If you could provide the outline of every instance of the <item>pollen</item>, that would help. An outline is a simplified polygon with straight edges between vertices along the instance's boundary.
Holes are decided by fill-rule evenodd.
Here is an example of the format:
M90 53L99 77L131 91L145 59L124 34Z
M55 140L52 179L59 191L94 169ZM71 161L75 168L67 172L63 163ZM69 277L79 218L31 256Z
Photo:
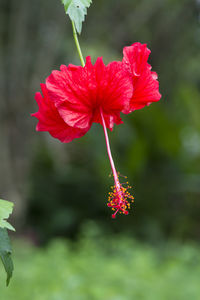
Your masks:
M111 187L111 192L109 192L108 197L108 202L107 206L111 208L114 213L112 214L112 218L116 218L116 214L118 213L128 215L129 213L130 206L131 202L134 202L134 197L130 194L129 190L132 188L129 184L128 182L124 183L123 185L118 182L117 185Z

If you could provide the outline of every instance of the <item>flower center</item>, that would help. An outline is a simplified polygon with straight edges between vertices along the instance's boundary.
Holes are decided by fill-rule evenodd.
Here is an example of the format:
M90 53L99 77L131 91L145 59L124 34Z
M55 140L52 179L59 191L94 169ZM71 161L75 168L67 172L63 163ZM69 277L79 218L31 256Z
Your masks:
M132 187L127 183L129 182L125 182L126 186L120 185L117 189L116 185L113 187L111 192L109 192L108 201L108 207L111 207L114 212L112 215L112 218L115 218L117 213L119 212L121 215L121 213L127 215L130 208L130 202L134 202L134 197L127 191Z

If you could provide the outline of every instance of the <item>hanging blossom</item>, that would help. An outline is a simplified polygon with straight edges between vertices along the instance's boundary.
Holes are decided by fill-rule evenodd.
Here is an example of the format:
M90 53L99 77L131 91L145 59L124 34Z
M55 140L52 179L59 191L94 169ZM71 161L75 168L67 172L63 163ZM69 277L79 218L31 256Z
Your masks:
M151 67L147 62L150 52L145 44L136 43L131 46L124 48L122 62L111 62L106 66L103 62L102 58L98 58L93 66L89 55L86 59L85 67L72 65L61 65L60 71L54 70L46 80L46 83L41 85L42 94L36 93L35 98L39 107L39 111L31 115L39 120L36 129L38 131L47 131L54 137L65 143L70 142L75 138L79 138L86 134L93 123L99 123L103 126L108 154L114 179L114 184L108 198L108 207L111 207L113 211L112 217L115 218L117 213L127 214L130 207L130 202L133 202L134 198L129 192L130 187L128 183L121 185L114 163L112 156L107 132L107 128L112 131L114 124L118 125L123 123L120 116L120 113L128 114L135 110L140 109L147 105L160 100L159 86L156 73L151 71Z

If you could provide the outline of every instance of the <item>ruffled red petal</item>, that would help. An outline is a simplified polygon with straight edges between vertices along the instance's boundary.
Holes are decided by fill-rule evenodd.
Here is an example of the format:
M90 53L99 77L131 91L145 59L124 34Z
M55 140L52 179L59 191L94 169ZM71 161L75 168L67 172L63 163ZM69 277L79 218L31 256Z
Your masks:
M61 66L60 71L53 71L51 75L47 78L46 83L48 93L58 110L62 118L69 126L82 129L87 128L94 122L102 124L100 113L100 109L102 109L104 115L107 128L112 129L114 125L122 123L120 116L120 112L126 108L134 90L131 83L132 79L125 75L123 64L120 62L113 62L105 66L103 62L102 58L98 58L94 66L91 62L91 57L87 57L85 67Z
M140 109L147 105L149 105L153 102L159 101L161 97L161 95L159 92L159 82L156 80L157 76L156 74L155 76L155 72L152 72L148 69L146 69L141 75L135 83L135 86L133 96L130 102L130 107L131 111L138 109Z
M136 43L129 47L125 47L123 51L124 56L123 61L124 68L129 76L132 78L133 90L133 95L130 101L130 104L128 108L123 110L124 113L129 113L134 110L143 108L143 107L152 103L152 102L159 101L162 95L159 92L159 84L157 80L157 74L151 71L151 66L147 62L149 55L151 51L147 48L146 44Z
M51 101L48 95L48 93L45 84L41 84L41 88L42 90L43 96L39 93L40 92L36 93L35 98L37 102L39 107L39 111L31 115L35 117L39 120L39 121L36 127L37 132L38 131L48 131L53 137L58 139L62 142L71 142L74 138L78 138L84 135L89 129L89 127L83 130L78 128L74 128L65 123L63 119L62 119L55 106L54 102Z
M130 73L130 74L135 77L139 77L142 73L144 69L148 68L152 68L151 67L148 63L147 65L148 58L151 52L147 47L147 45L145 44L138 43L134 43L132 46L124 47L123 52L124 58L123 56L123 60L124 68L125 66Z

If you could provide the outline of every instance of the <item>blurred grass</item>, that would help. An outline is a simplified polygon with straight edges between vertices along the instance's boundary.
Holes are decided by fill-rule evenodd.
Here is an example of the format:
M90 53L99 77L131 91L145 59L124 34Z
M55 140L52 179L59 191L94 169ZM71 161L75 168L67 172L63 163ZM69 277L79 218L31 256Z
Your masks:
M61 300L65 299L76 300L130 300L136 299L161 300L187 300L191 299L196 300L200 299L200 287L199 283L200 273L200 267L199 246L192 244L180 244L172 242L159 243L158 246L145 244L121 235L117 235L107 238L97 230L91 223L86 234L82 234L78 241L73 243L67 240L54 240L45 248L37 248L22 240L16 240L14 243L15 255L14 253L15 268L15 272L9 288L6 288L2 279L5 274L0 269L0 299L17 300Z

